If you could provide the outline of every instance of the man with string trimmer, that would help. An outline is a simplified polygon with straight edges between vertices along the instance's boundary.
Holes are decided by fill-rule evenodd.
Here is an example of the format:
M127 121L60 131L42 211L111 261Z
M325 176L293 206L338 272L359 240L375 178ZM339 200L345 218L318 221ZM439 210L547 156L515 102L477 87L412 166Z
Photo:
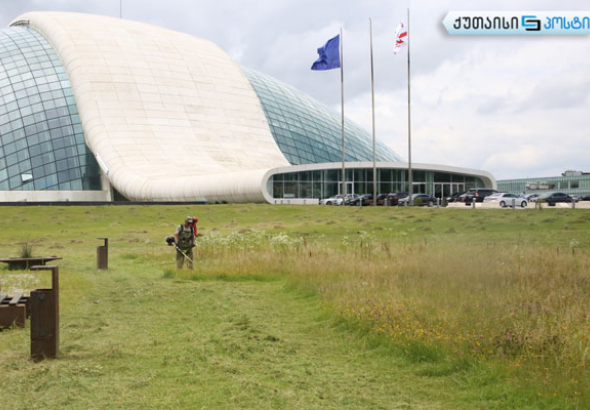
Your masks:
M169 245L173 245L176 250L176 258L177 268L182 268L185 258L187 261L187 269L193 269L193 253L192 248L195 247L196 231L196 223L199 219L187 216L184 223L178 226L173 237L169 237L165 240Z

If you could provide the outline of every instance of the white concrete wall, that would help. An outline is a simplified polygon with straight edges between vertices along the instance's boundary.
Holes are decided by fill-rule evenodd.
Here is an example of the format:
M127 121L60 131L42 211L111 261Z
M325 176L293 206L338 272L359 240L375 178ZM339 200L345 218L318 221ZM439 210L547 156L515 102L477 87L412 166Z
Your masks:
M263 199L260 187L260 176L270 168L289 165L273 139L257 95L238 65L219 47L204 39L142 23L102 16L60 12L31 12L18 17L14 20L29 20L29 25L41 33L56 50L69 76L88 146L104 163L110 183L129 200L210 201L246 202Z
M0 203L7 202L64 202L68 201L75 202L105 202L110 201L110 194L106 191L0 191Z

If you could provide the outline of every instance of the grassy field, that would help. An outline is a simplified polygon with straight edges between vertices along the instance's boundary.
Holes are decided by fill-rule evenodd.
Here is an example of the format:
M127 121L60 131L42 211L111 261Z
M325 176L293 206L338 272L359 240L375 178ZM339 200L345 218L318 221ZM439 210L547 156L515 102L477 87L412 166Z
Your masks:
M354 208L252 205L196 206L0 207L0 256L17 256L23 243L32 244L34 255L61 255L62 341L60 359L36 364L28 361L28 330L12 329L0 333L0 400L8 400L14 408L145 408L368 409L582 409L590 407L589 349L590 345L590 210L483 210ZM200 217L196 270L175 270L173 251L162 243L188 213ZM47 286L48 274L3 270L0 279L5 292ZM110 271L96 271L95 249L104 235L110 238Z

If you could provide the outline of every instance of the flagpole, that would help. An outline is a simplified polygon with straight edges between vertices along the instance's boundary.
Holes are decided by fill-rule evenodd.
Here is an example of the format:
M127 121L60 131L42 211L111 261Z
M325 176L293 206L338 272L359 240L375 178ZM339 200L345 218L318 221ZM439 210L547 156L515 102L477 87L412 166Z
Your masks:
M412 194L413 196L413 183L411 151L411 102L410 79L410 11L408 7L407 12L407 19L408 23L407 32L407 44L408 48L407 57L407 73L408 79L407 83L408 89L408 152L408 169L409 185L408 192L409 196L408 201L408 205L411 206L413 205Z
M370 48L371 70L371 82L372 104L372 120L373 154L373 198L374 206L377 206L377 184L376 161L376 147L375 124L375 109L374 86L374 76L373 53L373 47L372 24L372 20L370 17L369 21L370 25Z
M340 51L341 85L341 111L342 115L341 119L342 125L342 190L343 200L342 205L345 205L346 188L345 167L345 132L344 128L345 124L344 113L344 90L343 59L343 45L342 26L340 29Z

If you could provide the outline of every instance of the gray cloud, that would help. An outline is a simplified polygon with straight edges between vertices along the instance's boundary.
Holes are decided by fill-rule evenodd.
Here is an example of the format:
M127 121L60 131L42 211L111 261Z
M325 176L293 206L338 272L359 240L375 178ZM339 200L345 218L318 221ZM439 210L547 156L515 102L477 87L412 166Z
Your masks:
M501 111L505 110L507 103L507 98L503 97L492 97L486 99L481 103L479 105L477 109L476 113L480 115L487 115L496 114Z
M521 113L525 111L537 109L548 110L562 110L574 107L583 106L587 103L590 95L590 79L579 81L572 81L569 79L564 79L560 82L555 82L551 80L538 84L527 98L517 107L516 112Z

